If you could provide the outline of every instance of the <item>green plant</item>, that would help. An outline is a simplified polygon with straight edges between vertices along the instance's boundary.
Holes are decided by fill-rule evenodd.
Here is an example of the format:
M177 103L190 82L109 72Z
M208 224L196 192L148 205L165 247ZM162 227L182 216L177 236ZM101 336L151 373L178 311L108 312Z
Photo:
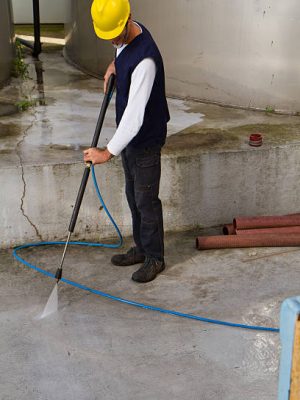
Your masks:
M265 109L265 112L268 113L274 113L275 112L275 108L273 106L267 105Z
M31 107L35 106L37 101L36 99L29 99L27 96L26 98L19 101L14 104L18 107L18 108L20 111L24 111Z
M12 75L15 77L19 77L23 79L24 80L28 78L29 77L28 66L24 61L24 54L23 47L21 43L18 39L16 39L15 44L15 50L16 52L15 57L13 61Z
M13 63L13 68L12 75L18 78L21 78L20 85L20 99L14 104L18 107L19 111L24 111L31 107L35 106L37 102L37 99L32 99L30 95L29 96L25 94L27 86L24 81L28 81L29 75L28 64L25 63L24 58L24 53L23 46L20 40L16 39L15 44L15 57Z

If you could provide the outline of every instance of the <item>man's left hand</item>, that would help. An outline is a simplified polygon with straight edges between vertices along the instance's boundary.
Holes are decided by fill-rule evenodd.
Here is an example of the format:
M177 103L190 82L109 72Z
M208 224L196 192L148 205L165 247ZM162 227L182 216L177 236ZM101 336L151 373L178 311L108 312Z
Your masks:
M100 164L104 163L110 160L113 156L108 150L108 149L103 150L98 148L90 148L88 149L83 151L84 157L84 161L87 162L92 162L93 165Z

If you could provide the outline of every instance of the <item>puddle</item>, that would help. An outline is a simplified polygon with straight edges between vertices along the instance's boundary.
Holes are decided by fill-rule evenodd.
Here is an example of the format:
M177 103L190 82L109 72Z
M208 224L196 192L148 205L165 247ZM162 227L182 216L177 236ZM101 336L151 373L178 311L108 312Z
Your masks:
M36 79L38 94L38 101L39 105L46 105L45 96L44 85L43 72L44 74L43 63L39 60L35 60L34 62L36 75Z
M14 104L7 103L3 102L0 102L0 117L12 115L17 114L19 111L18 107Z
M47 86L59 87L60 86L67 86L70 84L78 82L87 81L91 78L90 77L79 72L77 73L67 73L54 68L47 68L45 72L45 82Z
M21 127L15 124L9 123L11 124L5 124L0 122L0 139L7 138L19 135L22 132Z

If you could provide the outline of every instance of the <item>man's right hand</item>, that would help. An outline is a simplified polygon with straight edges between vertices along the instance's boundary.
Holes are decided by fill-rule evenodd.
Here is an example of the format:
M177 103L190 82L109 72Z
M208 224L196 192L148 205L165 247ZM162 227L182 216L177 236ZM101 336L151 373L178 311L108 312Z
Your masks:
M113 60L109 65L104 76L104 92L106 95L107 85L108 81L111 74L115 74L116 75L115 63Z

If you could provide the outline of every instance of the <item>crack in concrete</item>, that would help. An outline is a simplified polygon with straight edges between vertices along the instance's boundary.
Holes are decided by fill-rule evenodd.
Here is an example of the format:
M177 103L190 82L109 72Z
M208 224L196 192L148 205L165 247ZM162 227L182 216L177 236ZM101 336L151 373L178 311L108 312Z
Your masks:
M17 143L16 148L16 153L19 159L21 168L21 176L23 184L23 191L21 199L20 209L22 213L22 214L32 227L35 231L37 236L40 240L40 241L44 241L37 227L36 226L25 212L24 206L24 202L26 194L26 189L27 185L26 184L24 168L23 161L20 148L21 145L24 141L29 131L37 120L36 114L35 112L33 113L34 119L30 125L25 130L21 140Z

